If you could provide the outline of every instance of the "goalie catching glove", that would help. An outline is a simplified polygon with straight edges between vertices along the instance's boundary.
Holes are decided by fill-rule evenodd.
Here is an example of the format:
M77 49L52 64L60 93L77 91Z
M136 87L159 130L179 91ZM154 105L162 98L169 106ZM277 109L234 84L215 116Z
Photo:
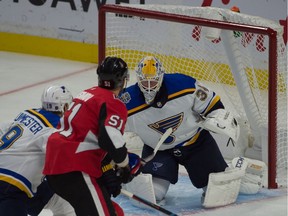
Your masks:
M208 114L206 117L201 115L200 120L201 121L198 121L199 126L205 129L214 133L226 135L228 136L236 142L237 142L238 139L240 134L240 128L237 121L233 115L229 112L224 109L217 109Z
M127 183L132 181L132 179L140 173L142 165L141 164L141 158L136 154L132 153L128 153L129 160L129 164L127 166L123 167L116 167L117 176L119 176L121 180L121 182L126 184Z

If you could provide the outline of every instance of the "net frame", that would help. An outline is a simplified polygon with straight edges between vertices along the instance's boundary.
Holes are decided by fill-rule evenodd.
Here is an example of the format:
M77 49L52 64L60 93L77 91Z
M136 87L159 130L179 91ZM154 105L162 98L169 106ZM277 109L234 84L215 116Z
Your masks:
M204 18L192 17L184 15L172 14L164 12L147 10L139 8L135 8L119 5L112 5L106 4L101 7L99 11L98 36L98 44L99 54L98 59L100 63L105 58L106 52L106 13L111 13L120 14L128 16L134 16L155 19L172 22L177 22L215 28L220 28L226 30L232 30L267 35L269 39L268 45L269 53L268 71L269 75L268 86L268 96L269 100L268 111L268 153L268 188L277 188L276 175L277 138L277 116L273 113L277 113L277 61L274 56L277 56L277 31L269 27L251 25L235 23L217 20L213 20Z

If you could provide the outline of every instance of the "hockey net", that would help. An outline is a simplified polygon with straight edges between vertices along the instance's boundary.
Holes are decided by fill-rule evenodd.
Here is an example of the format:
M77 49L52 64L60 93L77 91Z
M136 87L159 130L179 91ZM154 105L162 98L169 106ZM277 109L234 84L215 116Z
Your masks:
M136 67L138 62L146 55L152 55L160 59L167 73L173 73L178 72L192 76L212 89L220 96L227 110L231 111L238 118L241 128L241 137L237 143L233 143L228 137L214 135L225 158L231 159L235 156L244 156L262 160L268 164L268 177L267 184L268 188L275 188L281 186L287 187L287 54L285 45L283 41L283 28L275 22L259 17L251 16L224 9L209 7L196 7L161 5L124 5L104 5L99 12L99 62L106 56L117 56L124 59L132 70Z

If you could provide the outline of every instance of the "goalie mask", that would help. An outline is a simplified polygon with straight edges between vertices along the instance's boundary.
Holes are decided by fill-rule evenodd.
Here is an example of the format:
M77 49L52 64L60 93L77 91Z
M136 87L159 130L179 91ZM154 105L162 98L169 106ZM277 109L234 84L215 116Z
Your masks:
M69 106L73 99L73 97L69 90L64 86L60 86L54 85L56 86L50 86L44 89L41 99L42 104L42 108L48 111L57 112L64 112L64 107L67 103Z
M138 67L136 70L137 79L138 85L140 89L144 95L146 104L151 104L153 101L162 84L164 73L165 73L161 63L158 59L152 56L148 56L144 58L143 58L138 65Z

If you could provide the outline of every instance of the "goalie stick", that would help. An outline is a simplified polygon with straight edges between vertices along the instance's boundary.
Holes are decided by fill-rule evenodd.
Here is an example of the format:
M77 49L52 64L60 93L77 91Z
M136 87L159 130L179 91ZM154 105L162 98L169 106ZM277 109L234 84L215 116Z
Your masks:
M172 134L173 130L172 128L168 128L162 136L156 145L153 151L153 153L145 158L142 158L142 165L144 165L151 160L152 160L155 155L159 149L160 147L168 137Z
M148 201L149 200L146 200L136 195L135 195L128 191L123 189L121 189L121 193L126 196L136 200L140 202L157 210L167 215L173 216L177 216L178 215L168 210L163 208L160 206Z
M156 199L154 204L154 202L151 202L132 193L126 190L122 189L121 192L123 194L139 202L156 209L168 215L174 216L178 216L177 215L155 204L156 203ZM161 137L157 144L156 145L151 155L141 159L141 163L144 167L146 163L153 159L160 147L168 137L172 134L173 130L174 129L170 128L165 131L165 132ZM155 196L154 191L153 189L153 196Z

